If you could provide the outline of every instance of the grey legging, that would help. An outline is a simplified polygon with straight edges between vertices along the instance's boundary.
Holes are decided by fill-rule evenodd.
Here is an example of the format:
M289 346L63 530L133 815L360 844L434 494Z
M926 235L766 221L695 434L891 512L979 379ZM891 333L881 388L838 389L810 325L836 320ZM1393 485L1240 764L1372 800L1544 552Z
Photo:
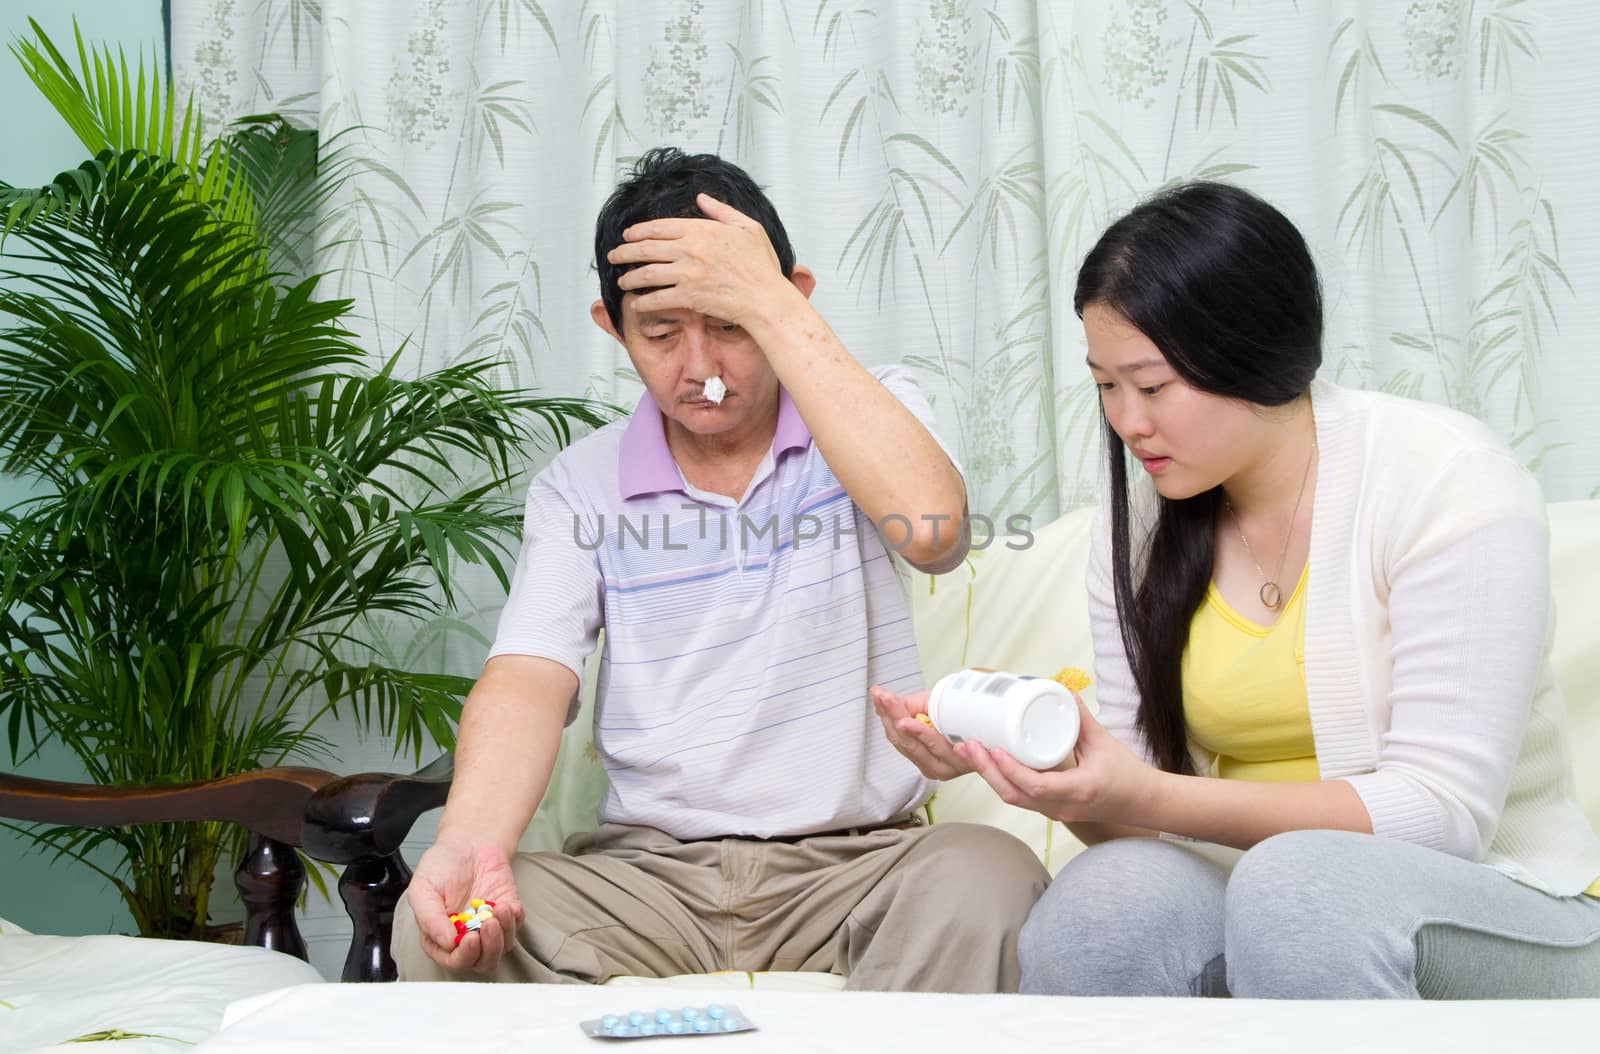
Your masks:
M1408 843L1346 832L1303 830L1270 838L1243 855L1231 872L1180 844L1148 838L1120 839L1091 847L1068 863L1037 904L1020 934L1021 990L1029 993L1115 996L1202 995L1268 998L1519 998L1600 997L1600 898L1558 898L1524 886L1487 867Z

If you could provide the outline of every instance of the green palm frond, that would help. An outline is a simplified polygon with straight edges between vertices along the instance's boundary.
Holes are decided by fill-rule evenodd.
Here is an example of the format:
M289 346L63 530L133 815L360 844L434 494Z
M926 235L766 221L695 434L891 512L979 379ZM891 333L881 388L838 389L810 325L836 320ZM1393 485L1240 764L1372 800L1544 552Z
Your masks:
M225 155L231 162L230 174L248 190L257 226L266 239L271 264L274 271L304 278L312 272L318 232L330 221L323 218L332 210L337 224L337 211L331 208L340 189L359 166L357 157L335 136L323 142L315 130L296 127L276 114L246 116L236 121L224 139Z
M35 20L28 19L37 40L19 40L10 47L27 75L92 155L108 149L121 152L135 149L169 158L185 169L197 169L203 154L200 121L190 106L179 117L174 96L166 92L156 69L146 69L142 52L132 67L125 53L107 48L95 52L86 45L75 18L74 25L78 68L53 44Z
M349 302L317 300L309 278L285 289L249 278L256 268L255 240L181 192L187 177L173 164L137 152L109 153L38 192L0 188L0 204L13 217L6 246L26 245L41 269L5 272L0 308L13 321L0 335L0 465L50 481L54 494L6 512L11 529L1 544L9 675L19 686L30 661L56 672L0 699L0 717L10 708L13 746L46 715L90 718L95 706L152 711L159 726L192 705L200 713L236 713L239 685L255 671L281 671L290 648L311 646L373 611L432 618L454 601L453 564L483 565L505 586L519 516L504 492L525 451L542 442L568 442L574 427L603 424L608 409L577 399L547 399L496 384L497 362L469 360L415 379L396 376L397 356L374 373L362 372L365 356L338 322ZM254 726L258 736L218 751L181 751L203 768L221 756L233 763L299 741L269 720ZM434 731L446 727L436 696L412 690L410 697L431 710L404 727ZM119 716L105 736L75 729L72 739L100 753L123 732ZM287 569L270 584L260 576L269 562ZM118 696L122 683L141 686L138 698Z
M74 18L74 33L78 63L76 69L32 18L28 20L36 39L15 41L11 48L25 72L90 153L139 151L171 160L181 170L197 178L187 185L189 194L214 203L221 218L249 225L252 221L250 196L239 192L231 178L229 152L205 145L201 116L190 101L179 112L177 97L163 81L154 61L147 72L142 52L133 66L124 51L88 47Z

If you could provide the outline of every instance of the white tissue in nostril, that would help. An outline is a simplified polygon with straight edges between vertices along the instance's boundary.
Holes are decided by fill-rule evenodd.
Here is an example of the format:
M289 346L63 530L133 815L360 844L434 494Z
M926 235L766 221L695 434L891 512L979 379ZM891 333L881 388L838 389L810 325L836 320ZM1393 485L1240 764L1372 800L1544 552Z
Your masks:
M719 406L726 394L726 386L719 376L713 376L704 381L703 392L705 398L714 404Z

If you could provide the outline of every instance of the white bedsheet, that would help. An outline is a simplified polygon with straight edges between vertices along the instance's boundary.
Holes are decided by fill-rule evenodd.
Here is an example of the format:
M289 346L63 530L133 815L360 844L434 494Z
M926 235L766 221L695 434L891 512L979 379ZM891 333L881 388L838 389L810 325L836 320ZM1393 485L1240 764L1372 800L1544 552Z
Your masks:
M668 1046L668 1054L732 1054L736 1051L859 1054L863 1051L980 1054L1010 1051L1116 1052L1159 1051L1274 1052L1492 1051L1520 1054L1600 1050L1600 1000L1549 1002L1421 1003L1301 1003L1216 1000L1070 999L1018 996L957 996L754 990L731 992L726 988L442 985L314 985L266 995L229 1007L222 1031L199 1048L207 1054L334 1051L484 1051L605 1053L608 1048L580 1033L577 1022L615 1012L717 1002L736 1005L759 1026L755 1032L721 1036L705 1048Z
M118 936L50 936L26 934L9 927L0 932L0 1051L60 1049L69 1052L104 1050L124 1054L186 1050L217 1031L229 1003L268 991L322 980L313 967L293 957L264 949ZM129 1037L90 1042L68 1042L102 1032Z

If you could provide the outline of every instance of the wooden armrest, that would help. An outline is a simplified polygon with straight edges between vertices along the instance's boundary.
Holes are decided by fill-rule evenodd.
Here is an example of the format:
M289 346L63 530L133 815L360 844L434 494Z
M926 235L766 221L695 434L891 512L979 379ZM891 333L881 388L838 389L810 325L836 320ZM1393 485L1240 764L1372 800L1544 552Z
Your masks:
M302 817L316 791L337 779L335 773L307 767L275 767L208 781L169 785L107 786L42 780L0 773L0 815L18 820L85 826L113 826L170 821L222 821L235 823L263 837L292 846L301 845Z
M235 877L247 909L246 941L308 958L294 921L293 906L304 883L303 869L293 850L297 846L316 859L347 865L339 888L355 927L343 974L345 981L394 980L395 968L389 950L393 911L411 876L398 850L420 814L445 803L453 775L454 755L446 754L414 774L366 773L341 778L325 770L297 767L271 768L211 781L160 786L115 787L48 781L0 773L0 815L21 820L87 826L117 826L140 823L212 820L236 823L257 835Z
M453 776L454 755L447 753L413 774L363 773L336 779L318 788L306 805L300 842L313 857L337 863L349 863L362 858L385 857L396 852L421 814L445 804Z
M337 778L334 773L312 768L288 766L264 769L213 780L170 785L108 786L42 780L0 773L0 815L26 821L95 827L164 822L221 821L239 825L252 833L251 843L234 876L246 909L245 942L307 959L307 949L294 921L293 907L306 878L293 848L301 844L306 807L316 792Z
M345 981L395 981L397 973L390 949L394 911L412 876L398 849L422 812L444 805L453 777L454 755L446 754L414 774L364 773L335 780L318 789L306 806L301 842L313 857L347 865L338 887L355 928L342 976Z

